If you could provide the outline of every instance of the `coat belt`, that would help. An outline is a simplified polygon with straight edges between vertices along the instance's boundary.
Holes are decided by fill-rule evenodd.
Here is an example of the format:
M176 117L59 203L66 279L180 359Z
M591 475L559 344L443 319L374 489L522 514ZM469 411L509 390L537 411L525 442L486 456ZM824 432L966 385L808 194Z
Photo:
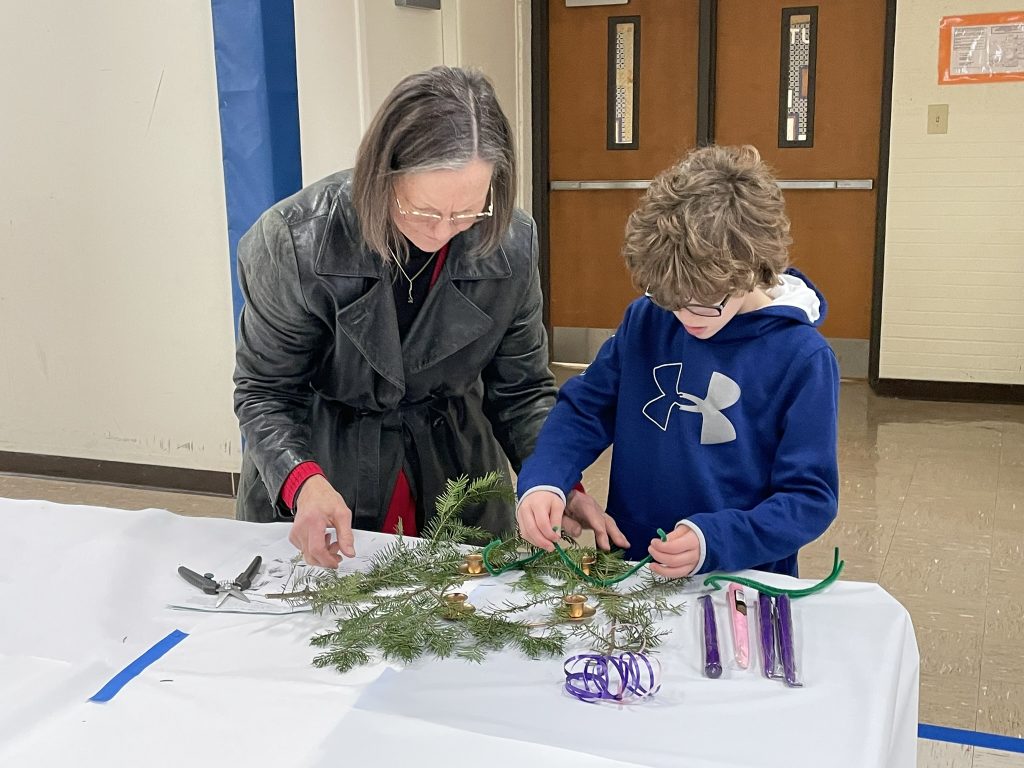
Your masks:
M401 432L411 414L424 414L431 429L435 429L445 422L451 422L453 404L462 398L456 397L439 397L413 403L404 403L389 411L377 411L340 405L341 424L355 424L357 431L357 465L354 514L355 518L366 517L377 521L378 526L382 524L393 488L393 477L388 477L392 484L383 489L381 446L385 432ZM399 434L399 439L403 447L403 454L407 448L405 438ZM400 459L398 469L403 468ZM388 498L382 498L384 493L388 494Z

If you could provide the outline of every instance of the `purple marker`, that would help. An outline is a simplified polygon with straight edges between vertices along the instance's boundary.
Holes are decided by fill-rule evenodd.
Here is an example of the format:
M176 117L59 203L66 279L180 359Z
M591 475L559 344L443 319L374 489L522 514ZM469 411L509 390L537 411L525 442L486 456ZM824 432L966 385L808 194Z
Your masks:
M722 675L717 634L717 628L711 595L706 595L699 598L703 606L705 659L704 672L707 677L714 679L718 678Z
M794 644L792 615L790 597L784 594L779 596L776 600L776 609L778 621L779 645L785 680L786 684L791 687L802 687L797 677Z
M762 665L764 677L774 678L775 658L775 645L772 598L765 594L758 594L758 601L759 635L762 654Z

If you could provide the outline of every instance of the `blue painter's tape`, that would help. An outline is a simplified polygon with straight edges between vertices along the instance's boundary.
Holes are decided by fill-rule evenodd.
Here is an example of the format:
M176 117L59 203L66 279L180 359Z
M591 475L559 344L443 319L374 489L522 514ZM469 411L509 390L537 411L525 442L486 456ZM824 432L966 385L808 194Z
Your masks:
M1024 753L1024 739L995 734L952 728L921 723L918 729L919 738L958 744L974 746L1017 753Z
M188 635L180 630L174 630L150 648L122 670L109 681L94 695L88 701L105 702L112 698L132 679L164 655Z

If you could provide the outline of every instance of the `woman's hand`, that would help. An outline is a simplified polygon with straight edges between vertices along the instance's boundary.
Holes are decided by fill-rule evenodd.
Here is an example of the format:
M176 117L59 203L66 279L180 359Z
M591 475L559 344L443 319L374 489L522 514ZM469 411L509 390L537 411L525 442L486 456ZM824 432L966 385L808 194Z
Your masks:
M666 578L678 578L688 576L694 571L700 559L701 549L700 541L693 529L686 525L678 525L664 540L652 539L648 552L657 563L649 565L652 571Z
M339 553L347 557L355 557L354 540L352 529L352 513L342 497L331 485L323 475L314 475L304 482L298 494L294 521L288 539L301 552L307 564L333 569L337 568L341 560ZM332 541L328 530L333 528L336 533L336 540Z
M568 503L562 522L565 531L572 537L578 537L584 528L593 530L597 547L602 550L609 551L612 544L626 549L630 548L630 543L618 528L613 518L605 512L597 502L587 494L580 491L573 491L568 498Z

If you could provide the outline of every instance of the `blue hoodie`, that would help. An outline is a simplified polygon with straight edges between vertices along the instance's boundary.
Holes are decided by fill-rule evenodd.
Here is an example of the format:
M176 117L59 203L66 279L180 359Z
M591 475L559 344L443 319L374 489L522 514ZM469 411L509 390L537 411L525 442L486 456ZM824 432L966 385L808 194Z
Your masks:
M781 285L768 291L772 304L734 317L710 339L692 338L675 316L643 297L631 303L615 335L605 343L584 374L566 382L529 458L517 478L520 498L541 487L568 494L587 467L614 442L607 510L632 544L627 557L641 560L658 527L669 530L678 523L690 526L701 540L702 555L694 573L752 568L796 576L798 549L821 535L836 516L838 487L837 450L838 366L833 352L816 328L825 317L826 301L806 277L791 269L783 277Z

